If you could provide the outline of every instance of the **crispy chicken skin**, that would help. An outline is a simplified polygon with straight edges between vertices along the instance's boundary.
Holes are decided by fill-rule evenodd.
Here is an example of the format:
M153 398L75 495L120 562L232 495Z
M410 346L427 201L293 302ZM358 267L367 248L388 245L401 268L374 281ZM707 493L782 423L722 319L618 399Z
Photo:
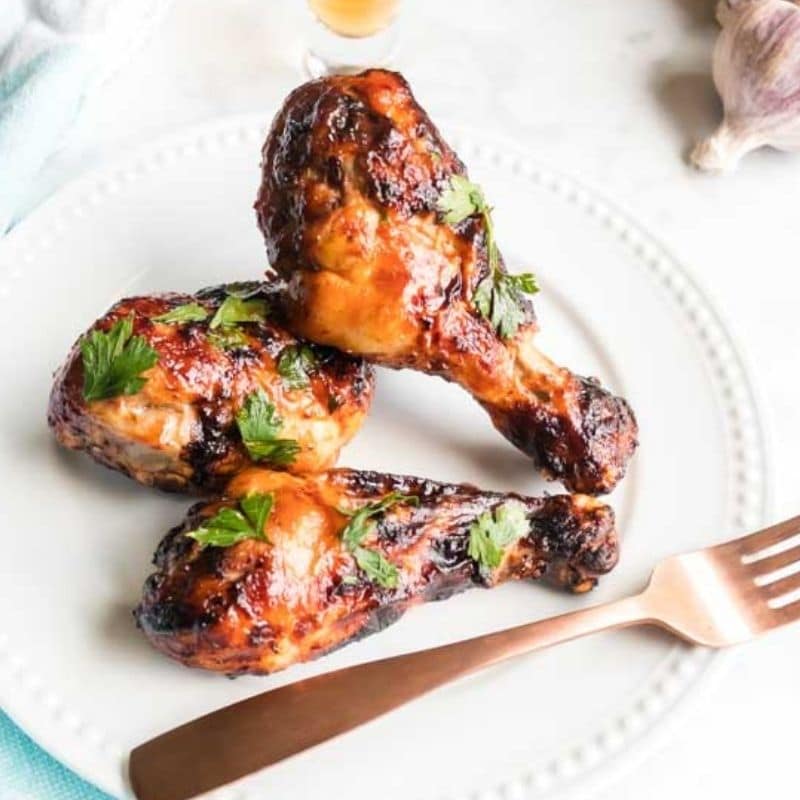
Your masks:
M537 327L530 303L525 305L526 318L513 337L504 341L477 311L472 299L479 282L489 274L486 228L481 215L472 215L457 225L446 224L436 206L454 175L465 175L465 168L415 100L405 80L398 73L374 69L356 76L333 76L310 82L291 92L275 119L262 152L262 181L255 206L270 262L289 282L288 325L297 334L395 368L410 367L458 382L484 406L498 430L531 458L546 476L559 480L571 490L594 494L610 491L623 475L637 442L637 425L628 403L603 389L596 380L579 377L550 361L533 346Z
M317 361L306 388L289 388L278 373L277 362L286 347L299 343L295 337L269 319L240 326L245 342L227 350L209 338L209 322L227 295L225 286L200 291L197 295L169 294L124 299L112 307L90 330L108 331L116 321L133 316L133 333L142 337L158 354L158 363L143 374L147 381L138 393L87 402L83 396L83 363L78 342L54 378L47 420L60 444L72 449L85 451L97 461L142 483L166 490L202 494L220 490L233 474L252 464L234 418L250 393L262 389L281 419L280 437L296 440L301 450L286 468L293 472L315 472L333 466L341 449L359 429L369 409L373 391L373 371L369 365L324 346L312 346ZM175 324L156 322L153 318L187 303L199 303L209 312L206 321ZM279 289L276 283L253 284L248 291L272 304Z
M596 499L580 495L533 498L480 491L472 486L443 484L423 479L341 469L303 478L254 467L235 477L221 500L192 507L184 523L169 532L158 548L154 562L158 570L146 581L142 601L135 613L137 621L155 647L184 664L230 674L266 674L317 657L389 625L416 603L441 599L473 586L493 586L507 580L548 577L574 591L585 591L616 564L618 550L612 510ZM185 534L221 510L254 493L273 493L274 505L264 527L269 542L250 538L228 547L202 546ZM365 543L378 551L399 570L396 586L387 589L361 571L343 542L342 532L350 517L342 513L385 498L392 491L416 497L420 504L396 503L380 517ZM500 565L490 570L469 556L469 528L478 516L512 501L523 505L523 536L505 549Z

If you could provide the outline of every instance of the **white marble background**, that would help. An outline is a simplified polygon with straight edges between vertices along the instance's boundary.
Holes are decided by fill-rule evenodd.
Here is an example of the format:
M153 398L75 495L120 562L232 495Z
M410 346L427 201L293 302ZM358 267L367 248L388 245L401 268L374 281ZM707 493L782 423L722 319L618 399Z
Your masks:
M684 156L694 138L710 131L721 113L710 80L710 53L716 31L711 0L605 0L601 2L552 0L405 0L401 65L431 117L463 123L526 142L546 163L580 178L631 212L687 266L714 300L737 337L762 395L772 436L774 520L800 513L800 396L799 353L800 263L794 246L800 246L800 158L767 151L748 156L738 174L727 178L703 177L686 166ZM297 66L308 19L302 0L177 0L156 37L87 106L81 122L32 190L29 206L65 181L120 150L180 126L224 114L271 109L300 78ZM600 788L598 798L665 800L677 795L693 798L793 797L797 746L793 722L800 703L800 631L795 627L740 651L719 683L669 742L611 787Z

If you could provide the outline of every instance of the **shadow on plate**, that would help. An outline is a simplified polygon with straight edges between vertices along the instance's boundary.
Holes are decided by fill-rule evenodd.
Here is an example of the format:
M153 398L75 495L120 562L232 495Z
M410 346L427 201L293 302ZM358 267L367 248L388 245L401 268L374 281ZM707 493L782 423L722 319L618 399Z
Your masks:
M717 4L717 0L672 0L675 4L683 13L693 28L702 28L716 25L716 15L715 11Z
M455 430L447 425L445 408L432 411L421 410L411 400L406 401L403 395L389 391L381 392L379 380L378 401L367 425L376 423L382 426L401 426L403 430L412 431L415 439L426 443L430 442L456 460L470 467L466 472L476 477L466 479L488 490L511 491L523 486L526 493L537 494L549 487L553 491L558 491L557 484L546 484L536 473L529 458L504 441L500 433L492 432L496 440L490 444L475 439L471 430ZM444 481L453 481L452 476L427 474L421 474L417 476ZM480 410L476 409L479 415L475 425L491 425ZM492 475L492 486L485 485L485 479L480 478L488 473Z
M133 609L138 601L140 595L136 594L132 602L119 601L103 610L99 621L101 632L103 637L118 656L123 655L126 661L131 657L139 658L152 656L157 659L158 655L138 628L133 615Z
M690 152L698 141L708 136L715 130L722 118L722 105L716 92L711 74L702 72L667 72L663 64L656 68L653 80L653 85L655 96L670 118L684 141L682 156L687 161Z

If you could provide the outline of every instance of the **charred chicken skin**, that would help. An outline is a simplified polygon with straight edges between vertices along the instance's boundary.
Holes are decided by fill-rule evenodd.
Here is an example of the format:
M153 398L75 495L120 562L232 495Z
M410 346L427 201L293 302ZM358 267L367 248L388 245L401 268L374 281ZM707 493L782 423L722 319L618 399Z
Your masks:
M536 289L528 282L508 276L495 243L488 206L476 186L467 180L465 168L416 101L404 79L396 73L372 69L359 75L328 77L305 84L290 94L274 121L262 152L262 181L255 206L271 264L289 282L287 325L299 335L394 368L411 367L459 383L483 405L498 430L531 458L546 476L560 480L570 490L594 494L610 491L623 475L637 442L637 425L627 402L603 389L595 379L579 377L550 361L533 345L538 326L525 293Z
M78 341L55 377L47 419L59 442L70 449L85 451L98 462L122 472L141 483L167 490L206 493L220 490L234 474L257 461L294 472L315 472L333 466L341 447L357 432L369 409L373 390L372 367L327 347L305 344L270 319L278 285L257 282L206 289L195 295L169 294L124 299L116 304Z
M193 507L184 523L170 531L155 553L156 572L146 581L142 600L134 615L155 647L186 665L232 674L267 674L309 660L390 625L414 604L441 599L473 586L491 587L507 580L548 577L573 591L586 591L617 562L617 540L612 509L593 498L580 495L534 498L485 492L467 485L448 485L422 479L340 469L305 478L253 467L234 478L222 499Z

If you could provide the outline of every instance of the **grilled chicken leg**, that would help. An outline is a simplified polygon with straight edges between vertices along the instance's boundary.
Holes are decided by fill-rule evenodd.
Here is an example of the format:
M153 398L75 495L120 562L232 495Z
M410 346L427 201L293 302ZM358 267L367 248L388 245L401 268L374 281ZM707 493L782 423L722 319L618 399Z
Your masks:
M253 467L234 478L222 499L193 507L184 523L169 532L156 551L156 572L146 581L142 602L135 612L138 623L155 647L187 665L232 674L272 672L314 658L391 624L409 607L425 601L443 599L470 586L493 586L506 580L548 577L574 591L585 591L617 562L617 541L612 510L594 498L579 495L533 498L480 491L468 485L449 485L421 479L339 469L304 478Z
M255 206L270 262L289 282L288 326L299 335L394 368L410 367L455 381L472 393L488 412L495 426L549 477L560 480L571 490L595 494L610 491L623 475L637 440L637 424L627 403L602 388L596 380L579 377L548 360L533 345L537 327L531 307L518 285L509 280L491 230L489 210L476 188L463 178L466 170L413 97L404 79L396 73L373 70L354 76L333 76L307 83L291 93L275 119L263 149L262 182ZM442 210L449 191L450 212Z
M275 284L255 283L217 287L191 295L168 294L126 299L116 304L77 343L56 376L50 399L48 421L59 442L68 448L87 451L98 462L121 471L141 483L168 490L204 493L220 489L233 474L257 461L294 472L320 471L334 465L340 449L358 431L370 406L373 389L372 367L331 349L301 342L269 319L279 287Z

